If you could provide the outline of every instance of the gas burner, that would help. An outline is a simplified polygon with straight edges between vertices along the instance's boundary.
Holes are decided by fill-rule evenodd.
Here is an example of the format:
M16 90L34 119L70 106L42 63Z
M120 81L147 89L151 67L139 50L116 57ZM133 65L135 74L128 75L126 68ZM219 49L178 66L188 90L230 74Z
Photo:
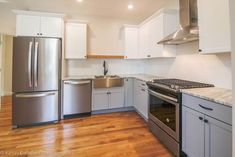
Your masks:
M200 83L198 82L189 81L177 79L156 79L158 80L153 80L153 81L148 83L148 85L154 87L154 86L159 87L159 86L163 88L172 89L170 90L178 91L182 89L200 88L213 87L215 86L211 84Z

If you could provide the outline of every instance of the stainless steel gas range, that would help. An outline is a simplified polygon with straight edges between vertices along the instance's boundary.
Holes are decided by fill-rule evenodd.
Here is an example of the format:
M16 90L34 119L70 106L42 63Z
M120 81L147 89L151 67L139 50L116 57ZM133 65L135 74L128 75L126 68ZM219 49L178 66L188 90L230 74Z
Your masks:
M158 79L147 83L149 90L149 119L148 124L149 122L149 127L153 134L176 156L180 156L181 144L181 95L180 90L182 89L199 88L212 87L215 85L201 83L182 80L176 79Z

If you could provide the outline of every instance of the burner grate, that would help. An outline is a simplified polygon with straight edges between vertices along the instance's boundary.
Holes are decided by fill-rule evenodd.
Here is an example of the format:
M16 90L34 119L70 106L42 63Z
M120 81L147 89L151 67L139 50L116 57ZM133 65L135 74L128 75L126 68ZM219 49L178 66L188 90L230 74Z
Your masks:
M189 81L177 79L160 79L158 80L154 80L153 83L155 83L167 86L170 88L177 89L186 89L195 88L199 88L214 87L214 85L210 84L201 83L197 82Z

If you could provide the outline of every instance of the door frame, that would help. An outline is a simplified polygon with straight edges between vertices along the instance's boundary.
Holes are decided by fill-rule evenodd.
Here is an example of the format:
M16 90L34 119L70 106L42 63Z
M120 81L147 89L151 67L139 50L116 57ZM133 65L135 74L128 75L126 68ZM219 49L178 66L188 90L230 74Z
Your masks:
M4 81L3 78L4 78L3 75L4 74L2 68L3 70L2 64L3 66L3 62L4 50L4 37L1 33L0 36L0 111L2 107L2 99L3 89L2 82Z

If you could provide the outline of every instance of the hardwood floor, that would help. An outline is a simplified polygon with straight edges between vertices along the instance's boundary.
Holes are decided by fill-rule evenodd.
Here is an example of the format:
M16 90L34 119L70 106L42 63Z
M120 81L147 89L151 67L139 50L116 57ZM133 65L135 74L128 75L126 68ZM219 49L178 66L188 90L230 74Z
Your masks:
M99 115L94 115L90 117L79 118L64 120L58 124L54 124L11 130L11 101L5 101L0 112L0 157L169 157L173 156L169 152L149 131L145 122L137 113L133 112L116 113Z

